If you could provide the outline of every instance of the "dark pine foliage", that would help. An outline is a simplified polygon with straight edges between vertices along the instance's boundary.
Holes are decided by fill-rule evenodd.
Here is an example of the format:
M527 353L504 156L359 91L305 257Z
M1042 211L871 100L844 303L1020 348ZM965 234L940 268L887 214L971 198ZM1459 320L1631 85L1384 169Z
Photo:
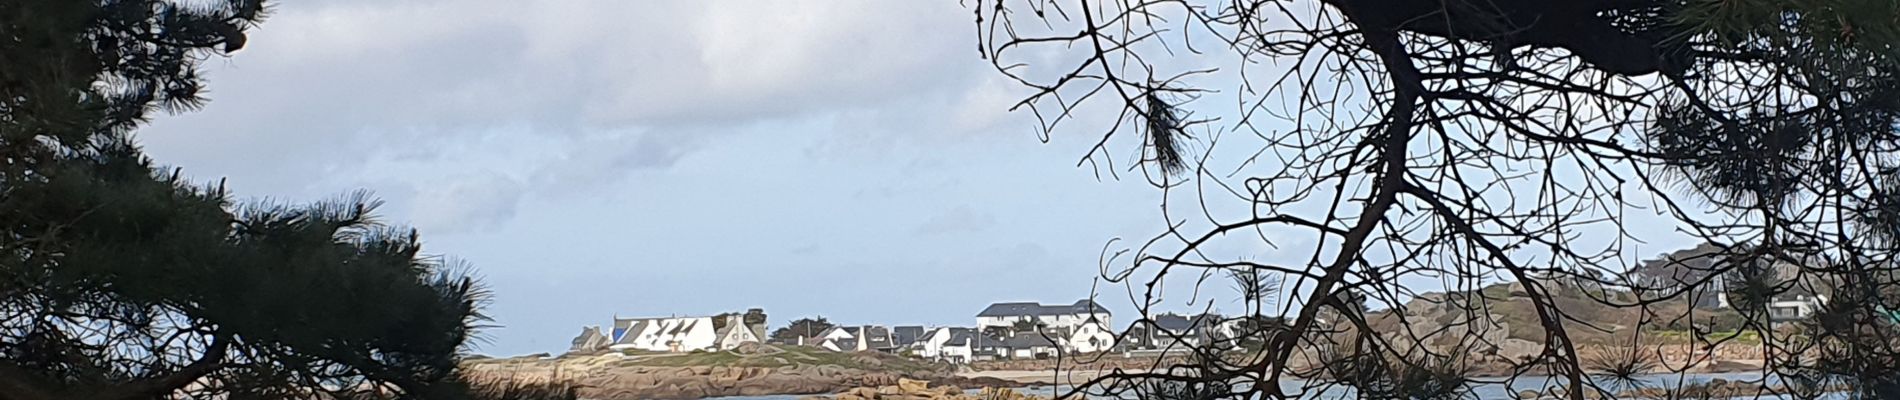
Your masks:
M309 204L236 204L220 185L191 184L174 171L158 168L132 144L131 130L157 113L188 111L204 103L199 63L206 58L239 51L267 9L261 0L21 0L0 2L0 400L225 398L232 399L351 398L574 398L571 388L472 383L458 373L458 362L484 320L488 291L461 265L423 252L416 232L376 221L376 200L361 193Z

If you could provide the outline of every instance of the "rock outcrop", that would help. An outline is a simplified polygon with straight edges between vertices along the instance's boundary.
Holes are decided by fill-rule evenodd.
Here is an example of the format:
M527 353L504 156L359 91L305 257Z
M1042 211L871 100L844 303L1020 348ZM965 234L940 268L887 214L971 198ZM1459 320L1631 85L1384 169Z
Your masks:
M480 377L529 381L562 381L578 384L582 398L604 400L661 399L696 399L710 397L815 394L837 393L859 387L895 387L906 381L970 387L991 386L1010 386L1013 382L994 379L976 379L956 377L947 370L890 370L877 367L889 362L875 362L888 355L864 355L852 356L863 366L855 368L829 364L795 364L770 367L718 365L672 366L643 365L637 357L614 354L571 355L558 358L528 357L479 361L464 364L464 370ZM768 357L776 357L781 350L770 346L747 349L750 353Z
M1022 394L1007 388L985 388L975 394L969 394L954 386L945 386L931 387L928 382L916 380L900 379L895 385L872 387L857 387L832 396L808 396L801 400L1044 400L1048 398Z

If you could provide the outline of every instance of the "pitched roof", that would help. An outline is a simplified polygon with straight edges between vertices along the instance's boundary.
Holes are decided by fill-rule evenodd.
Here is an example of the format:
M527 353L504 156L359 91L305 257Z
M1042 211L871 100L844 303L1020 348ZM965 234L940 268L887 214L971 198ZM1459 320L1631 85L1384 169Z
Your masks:
M859 331L863 334L867 348L861 350L876 349L889 349L895 347L890 330L880 326L865 326Z
M1001 317L1024 316L1059 315L1087 314L1091 313L1110 314L1108 310L1091 300L1084 299L1068 305L1045 305L1033 302L1015 302L995 303L990 305L976 316L980 317Z
M1039 347L1055 347L1055 343L1042 335L1030 334L1018 334L1003 341L998 347L1017 349L1023 349Z
M758 336L752 333L752 329L741 324L733 324L729 323L723 327L715 331L715 338L722 341L726 339L736 331L743 331L748 334L752 334L752 337L757 338Z
M1178 333L1187 333L1218 324L1223 318L1218 314L1201 314L1191 317L1175 314L1159 314L1153 320L1154 325L1168 331Z
M625 330L620 333L620 337L612 344L632 344L638 336L642 334L652 322L651 320L644 320L626 321L625 327L621 328L622 324L622 320L616 320L616 330Z
M965 328L951 328L951 338L944 344L947 346L967 346L975 348L982 348L999 346L1005 342L1005 339L981 333L973 329Z
M571 350L592 350L604 345L607 339L601 332L598 326L594 327L584 327L580 335L579 335L571 341Z
M841 352L852 352L861 350L857 348L857 341L852 339L828 339L819 343L819 347L829 347L834 348Z
M837 332L842 332L851 337L857 336L857 328L855 327L832 326L823 330L811 337L818 338L828 337Z
M898 326L891 329L891 339L894 345L899 346L907 346L918 342L925 334L925 329L921 326Z
M934 340L939 336L945 336L943 339L947 341L956 339L957 335L962 334L966 334L972 330L971 328L951 327L941 327L927 330L920 338L916 339L921 342L926 342Z

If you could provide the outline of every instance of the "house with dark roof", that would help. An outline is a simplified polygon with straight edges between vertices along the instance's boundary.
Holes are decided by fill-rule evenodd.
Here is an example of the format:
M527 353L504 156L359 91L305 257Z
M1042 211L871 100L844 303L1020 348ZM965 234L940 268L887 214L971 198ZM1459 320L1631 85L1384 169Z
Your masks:
M1191 316L1172 313L1157 314L1150 319L1136 322L1130 329L1129 340L1122 344L1132 349L1155 349L1178 350L1191 348L1216 341L1230 339L1236 335L1235 322L1217 314L1205 313Z
M956 363L963 363L995 359L1007 351L1002 347L1007 338L992 336L971 328L948 328L944 331L945 339L932 359Z
M901 349L909 348L913 347L924 334L926 329L922 326L896 326L891 329L891 341L894 346Z
M899 346L894 344L891 329L882 326L867 325L863 326L834 327L825 331L815 338L816 346L829 350L841 352L874 351L889 353L895 353Z
M746 324L742 315L732 314L725 316L724 324L715 324L716 348L723 350L737 348L740 344L761 342L765 336L764 329L764 324Z
M607 347L611 341L606 335L602 334L600 327L596 326L584 327L580 335L579 335L571 341L571 346L569 351L578 353L598 351Z
M979 331L992 331L1009 332L1011 337L1048 331L1059 333L1057 345L1066 351L1083 353L1105 351L1113 347L1115 335L1112 329L1112 316L1108 310L1092 300L1084 299L1070 304L1046 305L1034 302L1009 302L992 304L977 314L976 326ZM1025 331L1024 326L1032 327Z
M712 316L697 317L625 318L616 318L611 331L611 344L607 347L614 350L624 350L633 349L650 351L677 352L712 349L716 346L718 339Z
M925 329L913 345L908 347L913 355L930 360L957 363L963 363L971 361L973 346L980 346L986 342L977 338L978 332L974 329L966 327L934 327ZM1004 340L1000 337L993 337L986 341L993 347Z
M605 335L605 348L616 350L636 349L649 351L682 352L698 350L722 350L735 348L744 343L760 342L764 336L764 324L761 320L748 324L741 314L728 314L722 317L705 316L687 317L615 318L610 330ZM582 336L575 339L576 349L585 344L593 344L588 331L583 331ZM596 327L591 334L601 335Z
M999 355L1013 359L1045 359L1057 357L1059 345L1050 338L1043 335L1026 333L1027 334L1018 334L1005 339L995 347Z

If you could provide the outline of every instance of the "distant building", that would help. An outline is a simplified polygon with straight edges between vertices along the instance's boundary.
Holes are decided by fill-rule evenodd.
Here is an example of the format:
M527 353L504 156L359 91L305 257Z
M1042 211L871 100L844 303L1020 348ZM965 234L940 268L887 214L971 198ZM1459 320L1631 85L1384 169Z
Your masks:
M813 338L813 343L818 347L833 351L845 352L874 351L888 353L895 353L898 347L893 343L891 330L881 326L865 325L867 326L835 327L830 328Z
M601 333L600 327L596 326L584 327L582 332L571 343L570 352L591 352L606 348L611 343L611 339Z
M1027 333L1015 335L1006 339L995 348L999 350L998 354L1011 359L1042 359L1053 358L1058 355L1058 344L1049 338L1038 334Z
M638 318L616 318L609 333L604 336L605 348L615 350L639 350L669 352L682 352L700 350L723 350L735 348L745 343L758 343L763 337L764 324L761 320L748 324L742 314L726 314L717 320L713 316ZM575 339L575 349L599 349L600 341L591 337L602 335L597 327L589 330L584 330L581 336Z
M946 349L953 338L959 335L966 336L974 330L970 328L956 327L937 327L928 329L909 347L914 355L925 359L941 361L964 362L968 360L967 350L960 359L951 359L950 354L946 354Z
M1109 311L1091 300L1084 299L1068 305L1046 305L1030 302L995 303L987 307L976 316L977 330L983 332L999 330L1012 332L1011 337L1025 336L1016 332L1023 325L1034 326L1035 336L1048 335L1057 339L1053 344L1066 351L1083 353L1106 351L1115 346L1115 335L1112 329L1112 317ZM1010 358L1014 352L1004 352L997 355Z
M1007 339L988 335L978 330L966 328L950 328L947 332L948 338L940 347L934 359L956 363L965 363L973 361L983 361L997 358L1007 351L1003 346Z
M891 341L894 347L900 349L911 349L924 334L926 329L922 326L896 326L891 329Z
M1044 305L1032 302L1018 302L996 303L987 307L977 315L976 326L980 329L988 327L1012 327L1020 321L1033 321L1051 327L1077 326L1092 320L1105 324L1110 324L1110 312L1093 301L1085 299L1068 305Z
M1130 328L1130 337L1124 345L1131 349L1147 350L1152 349L1176 350L1193 348L1237 337L1236 325L1220 315L1208 313L1190 316L1170 313L1162 313L1149 320L1138 322Z
M862 328L861 326L832 326L810 337L807 341L814 344L829 340L839 340L850 339L855 340Z
M1642 263L1621 276L1627 286L1665 291L1674 288L1692 287L1696 289L1683 294L1694 307L1705 309L1726 308L1719 277L1711 277L1716 271L1726 269L1729 255L1746 250L1742 248L1732 248L1710 243L1704 243L1692 248L1671 252ZM1713 283L1696 286L1704 281Z
M609 348L615 350L626 350L631 349L667 352L680 352L711 349L716 346L718 337L713 325L713 318L705 317L624 318L616 318L611 333L612 343Z
M742 315L725 315L727 322L718 328L716 345L721 351L736 348L745 343L759 343L765 337L764 324L746 324Z

